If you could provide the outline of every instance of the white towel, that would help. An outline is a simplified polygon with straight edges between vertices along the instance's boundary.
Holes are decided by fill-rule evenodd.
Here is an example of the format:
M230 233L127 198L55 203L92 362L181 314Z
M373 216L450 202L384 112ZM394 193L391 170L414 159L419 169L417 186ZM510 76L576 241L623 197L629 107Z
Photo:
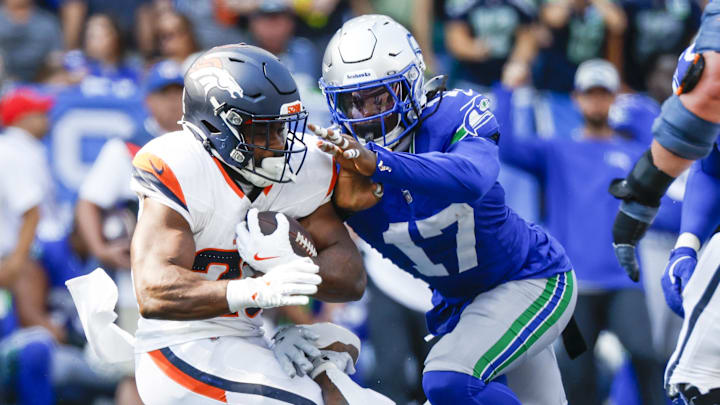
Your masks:
M134 362L134 336L114 324L118 316L114 311L118 300L118 287L102 268L97 268L92 273L71 279L65 283L71 294L79 315L89 345L100 361L112 364Z

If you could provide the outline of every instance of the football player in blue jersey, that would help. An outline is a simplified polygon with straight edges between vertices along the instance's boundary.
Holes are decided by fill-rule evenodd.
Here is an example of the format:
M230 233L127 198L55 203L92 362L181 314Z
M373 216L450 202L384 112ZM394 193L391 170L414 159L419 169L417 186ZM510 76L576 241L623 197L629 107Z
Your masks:
M685 319L676 347L665 372L665 388L677 404L720 404L720 341L716 338L720 333L720 297L716 292L720 283L720 236L711 239L699 261L696 254L702 242L709 237L720 218L720 153L717 142L720 126L720 1L712 0L705 8L700 29L694 44L681 55L674 79L676 94L665 101L660 116L653 126L654 141L651 147L636 164L626 179L620 179L611 184L610 192L623 201L613 229L616 255L632 279L637 279L638 271L634 248L655 216L659 199L665 192L671 181L692 164L684 201L680 236L672 253L662 281L666 299L670 307Z
M326 97L336 128L310 128L321 137L320 148L334 155L341 168L334 197L336 206L347 213L347 223L368 243L407 272L428 282L433 292L433 309L426 314L429 329L438 339L425 361L423 388L431 404L562 404L567 403L552 345L570 320L576 301L575 274L562 246L542 229L523 220L505 204L503 187L496 181L499 171L498 148L499 128L486 97L468 90L427 90L434 82L424 86L424 61L417 42L407 30L387 16L369 15L348 20L331 40L323 57L321 87Z
M713 0L708 3L703 14L701 26L694 45L694 50L684 52L684 56L680 58L676 83L676 93L663 103L660 115L653 125L653 144L637 162L626 178L614 181L609 190L612 194L623 201L615 221L613 232L615 251L619 261L631 278L637 281L639 271L634 249L657 214L660 199L674 179L689 167L693 162L706 156L710 153L720 131L720 80L720 0Z

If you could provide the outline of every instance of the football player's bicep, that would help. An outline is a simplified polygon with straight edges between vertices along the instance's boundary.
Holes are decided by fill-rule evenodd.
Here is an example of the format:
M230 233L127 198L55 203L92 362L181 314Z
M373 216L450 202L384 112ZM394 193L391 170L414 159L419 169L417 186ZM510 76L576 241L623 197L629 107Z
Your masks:
M173 209L151 198L145 197L142 201L141 213L132 239L131 249L132 269L137 289L143 283L155 284L169 275L163 271L163 267L179 266L189 270L192 266L195 254L195 246L190 226L183 216Z
M316 295L319 299L330 302L342 302L361 299L366 285L366 276L362 259L344 224L337 215L331 201L319 207L309 216L300 220L301 225L310 233L318 250L318 263L320 267L320 274L323 280Z

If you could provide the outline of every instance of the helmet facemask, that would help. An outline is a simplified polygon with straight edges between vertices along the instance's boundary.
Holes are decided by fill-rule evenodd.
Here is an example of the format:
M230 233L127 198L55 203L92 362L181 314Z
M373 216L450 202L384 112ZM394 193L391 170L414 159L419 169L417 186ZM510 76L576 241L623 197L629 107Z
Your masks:
M247 180L254 185L260 187L266 187L274 183L286 183L294 181L296 175L300 170L304 162L307 151L307 147L304 141L304 136L308 113L304 109L300 110L299 102L294 105L293 112L284 111L285 113L278 115L266 115L250 114L227 104L217 105L215 101L211 96L211 101L215 108L215 113L222 121L232 134L232 138L227 142L236 142L236 146L229 150L228 156L219 156L224 162L234 168Z
M422 84L422 76L415 65L411 64L402 71L380 79L342 86L330 86L321 79L320 84L323 89L334 121L343 127L362 143L372 141L383 146L392 148L397 145L401 138L412 130L416 123L420 108L416 103L415 93L418 89L418 83Z

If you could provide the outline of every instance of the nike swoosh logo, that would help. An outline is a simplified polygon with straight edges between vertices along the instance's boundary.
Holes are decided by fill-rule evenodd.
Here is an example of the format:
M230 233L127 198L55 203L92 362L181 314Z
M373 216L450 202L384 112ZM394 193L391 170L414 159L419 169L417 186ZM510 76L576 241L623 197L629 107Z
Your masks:
M280 256L276 256L262 257L258 256L257 252L254 256L254 260L260 261L272 259L279 257Z
M154 169L158 176L161 176L164 171L164 166L161 166L161 169L158 169L153 163L151 159L149 162L152 168Z

